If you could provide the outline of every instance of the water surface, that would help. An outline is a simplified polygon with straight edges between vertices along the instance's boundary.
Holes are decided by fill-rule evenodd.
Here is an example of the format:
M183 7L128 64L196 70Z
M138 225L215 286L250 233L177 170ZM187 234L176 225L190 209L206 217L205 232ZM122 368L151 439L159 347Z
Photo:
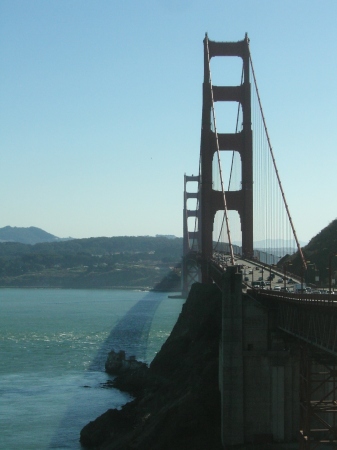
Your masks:
M104 365L108 351L123 349L127 354L149 363L168 336L181 310L183 299L169 299L167 293L144 292L121 290L67 290L45 289L0 289L0 450L33 449L70 449L77 450L81 448L78 441L81 428L109 408L119 407L131 399L128 395L117 390L103 388L104 383L111 378L104 371Z

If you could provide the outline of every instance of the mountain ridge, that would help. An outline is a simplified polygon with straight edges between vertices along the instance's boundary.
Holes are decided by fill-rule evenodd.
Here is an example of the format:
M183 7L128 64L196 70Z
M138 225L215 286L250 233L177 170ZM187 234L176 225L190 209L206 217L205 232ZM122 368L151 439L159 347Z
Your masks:
M0 229L0 242L15 242L32 245L39 243L50 242L56 242L71 239L73 238L60 238L37 227L32 226L28 227L18 227L6 226Z

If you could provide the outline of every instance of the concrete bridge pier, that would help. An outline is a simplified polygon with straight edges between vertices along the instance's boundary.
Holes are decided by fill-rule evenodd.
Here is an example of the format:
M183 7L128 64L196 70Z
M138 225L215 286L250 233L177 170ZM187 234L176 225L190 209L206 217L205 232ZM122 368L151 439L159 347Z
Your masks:
M241 292L242 276L238 271L238 267L232 266L227 269L223 276L222 313L222 337L220 347L219 370L219 381L221 396L221 401L222 409L221 413L222 425L222 442L226 445L236 445L244 443L244 396L243 373L243 342L242 329L243 325L242 308L242 296Z
M220 344L219 371L219 380L222 408L222 441L225 449L252 449L265 450L298 449L299 417L299 355L297 343L286 342L276 326L276 310L272 307L263 305L242 292L242 274L238 266L232 266L223 274L222 327L222 336Z

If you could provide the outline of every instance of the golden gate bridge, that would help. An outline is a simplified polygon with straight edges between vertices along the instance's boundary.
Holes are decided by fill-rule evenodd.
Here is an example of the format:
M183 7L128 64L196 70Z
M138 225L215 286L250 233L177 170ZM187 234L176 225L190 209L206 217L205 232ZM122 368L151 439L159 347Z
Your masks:
M273 271L282 277L282 267L276 265L284 255L297 252L301 261L302 284L307 265L295 230L282 185L263 110L247 36L240 42L213 42L206 35L204 41L204 72L199 174L184 177L184 250L182 275L183 293L187 294L193 282L215 283L223 293L223 334L220 354L222 362L222 417L232 417L230 426L223 421L223 445L239 445L254 441L254 436L269 436L270 442L290 442L293 437L287 428L285 416L290 414L281 395L289 389L289 396L297 392L299 397L297 417L300 449L330 448L337 445L337 309L331 292L319 296L308 293L281 292L253 289L243 283L244 267ZM260 415L249 412L250 393L255 387L245 375L251 356L250 351L255 348L254 337L246 338L251 332L251 317L253 313L269 325L255 327L257 335L264 328L264 354L274 354L268 360L266 372L259 374L269 379L272 393L265 401L272 404L269 412L273 418L261 425ZM241 80L235 85L213 85L211 71L212 61L219 57L242 59ZM236 103L236 115L231 122L233 130L223 130L218 119L222 104ZM290 360L297 368L298 386L291 390L289 386ZM293 340L292 348L296 348L297 357L288 359L285 350ZM275 361L275 335L280 336L279 362ZM233 404L233 395L239 407L229 410L228 404ZM265 313L257 312L257 303L262 307Z

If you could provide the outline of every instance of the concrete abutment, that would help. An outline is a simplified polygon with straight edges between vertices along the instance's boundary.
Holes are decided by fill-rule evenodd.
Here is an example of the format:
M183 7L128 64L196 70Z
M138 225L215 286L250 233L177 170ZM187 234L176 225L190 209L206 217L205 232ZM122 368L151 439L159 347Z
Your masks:
M220 344L219 367L219 382L221 397L222 442L226 449L293 449L298 448L299 416L299 360L297 344L286 342L285 337L277 330L275 320L275 310L268 308L242 292L242 275L237 266L232 266L223 274L222 303L222 338Z

